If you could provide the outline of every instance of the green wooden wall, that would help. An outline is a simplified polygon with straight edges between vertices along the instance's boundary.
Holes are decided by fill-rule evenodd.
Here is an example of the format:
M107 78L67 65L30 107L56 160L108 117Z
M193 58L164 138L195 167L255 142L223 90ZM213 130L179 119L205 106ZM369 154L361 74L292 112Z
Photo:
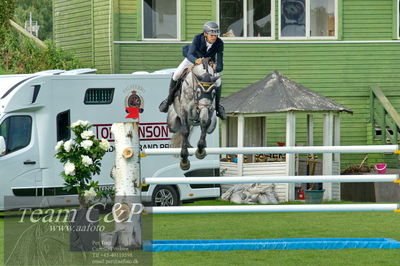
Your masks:
M289 78L353 110L354 115L342 114L341 140L343 145L376 144L371 137L372 125L369 124L369 86L374 83L379 85L395 107L400 106L400 42L387 42L396 38L396 0L339 0L339 39L335 41L282 41L276 40L239 42L225 41L223 89L223 96L233 93L259 80L276 69ZM141 0L113 0L113 41L126 41L131 43L114 43L114 73L131 73L135 71L152 71L164 68L176 67L182 59L181 48L192 40L193 35L199 33L205 21L214 20L216 16L216 0L181 0L181 41L156 43L141 41ZM55 12L64 9L72 14L68 18L68 25L75 25L75 30L65 28L56 18L55 39L61 46L75 49L80 57L90 62L90 27L97 27L90 24L99 24L99 30L106 31L107 16L103 13L102 18L96 19L89 23L75 22L90 16L89 8L91 1L67 1L55 0ZM278 141L284 141L284 120L272 117L267 120L267 139L269 145L273 145ZM306 130L305 115L299 115L297 121L298 134L297 143L306 143ZM322 117L317 116L315 123L316 146L322 144ZM342 165L360 163L365 155L342 155ZM370 155L370 161L391 160L393 165L398 163L393 156L385 157L381 155ZM102 40L95 50L102 49L105 57L107 47ZM102 59L105 66L107 59L95 57L93 63L96 67ZM109 1L94 1L103 3L104 10ZM278 27L278 15L274 24ZM276 11L280 1L276 1Z
M185 35L183 39L189 40L190 42L193 36L202 32L202 26L205 22L210 20L214 20L216 15L215 12L215 1L209 0L197 1L199 0L184 0L185 4L185 22L186 26Z
M54 38L56 45L72 53L80 59L80 61L88 67L94 67L98 69L98 73L108 73L113 71L113 57L112 59L113 51L112 38L109 37L113 35L113 8L111 8L114 2L107 0L55 0L53 3L53 25Z
M72 1L53 1L53 28L54 39L57 45L71 52L81 60L81 62L90 66L92 65L92 20L91 1L70 0Z
M99 73L107 73L112 72L113 64L112 60L113 50L112 40L113 30L113 12L112 3L108 0L96 0L92 2L93 10L93 18L92 16L93 24L93 55L94 67L98 69Z
M139 14L138 3L140 1L134 0L118 0L118 11L116 11L116 15L120 17L116 22L119 26L119 39L114 39L117 41L134 41L138 40L138 34L141 34L140 26L138 24L138 19L142 16Z
M393 0L343 0L343 34L345 40L388 40L392 38L392 24L395 25L393 19L393 9L392 11L393 4L397 1Z

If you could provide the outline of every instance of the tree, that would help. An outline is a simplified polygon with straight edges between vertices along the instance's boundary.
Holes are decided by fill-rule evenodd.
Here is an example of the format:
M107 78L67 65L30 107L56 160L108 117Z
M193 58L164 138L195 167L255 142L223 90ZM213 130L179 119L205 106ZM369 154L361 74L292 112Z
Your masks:
M17 23L22 26L25 26L25 21L29 20L30 13L32 13L32 21L38 21L39 26L40 26L38 38L42 40L47 40L52 39L53 18L52 15L52 0L13 0L16 1L17 6L15 9L14 18Z
M3 0L0 6L0 43L3 44L5 39L5 37L9 31L9 22L7 21L13 17L15 6L15 0Z

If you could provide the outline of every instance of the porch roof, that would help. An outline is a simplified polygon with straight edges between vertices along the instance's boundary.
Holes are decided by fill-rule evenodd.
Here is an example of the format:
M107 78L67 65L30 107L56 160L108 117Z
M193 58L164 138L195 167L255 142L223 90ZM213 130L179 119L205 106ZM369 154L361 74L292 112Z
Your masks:
M255 113L270 113L296 111L312 112L321 111L332 111L353 113L353 111L293 81L276 71L257 82L245 88L222 99L221 102L224 107L227 114L240 113L248 114Z

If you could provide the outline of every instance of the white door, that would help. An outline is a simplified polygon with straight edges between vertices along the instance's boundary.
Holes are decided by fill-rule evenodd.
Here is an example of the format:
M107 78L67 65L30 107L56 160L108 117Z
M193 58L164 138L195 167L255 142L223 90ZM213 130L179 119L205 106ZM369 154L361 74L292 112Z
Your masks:
M4 137L6 142L6 153L0 156L0 178L1 186L0 209L10 208L35 206L36 196L41 196L42 191L36 188L41 187L41 172L39 164L39 152L37 140L37 134L35 129L34 114L21 114L5 116L0 123L0 135Z

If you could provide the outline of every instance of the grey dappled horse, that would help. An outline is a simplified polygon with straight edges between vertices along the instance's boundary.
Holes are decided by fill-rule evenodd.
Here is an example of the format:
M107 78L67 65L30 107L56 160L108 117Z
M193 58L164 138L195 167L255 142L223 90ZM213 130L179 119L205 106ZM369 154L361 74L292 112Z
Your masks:
M206 148L206 133L211 134L215 129L217 122L215 108L215 103L216 89L215 82L220 78L220 74L215 74L213 69L210 64L210 58L205 58L202 64L191 66L188 74L184 79L179 93L175 96L173 104L169 107L167 121L169 129L174 133L176 140L177 134L181 139L181 159L180 166L182 170L188 170L190 167L189 155L188 150L191 146L189 140L190 132L193 126L201 126L201 135L197 145L197 149L195 154L198 159L203 159L206 155L205 146Z

